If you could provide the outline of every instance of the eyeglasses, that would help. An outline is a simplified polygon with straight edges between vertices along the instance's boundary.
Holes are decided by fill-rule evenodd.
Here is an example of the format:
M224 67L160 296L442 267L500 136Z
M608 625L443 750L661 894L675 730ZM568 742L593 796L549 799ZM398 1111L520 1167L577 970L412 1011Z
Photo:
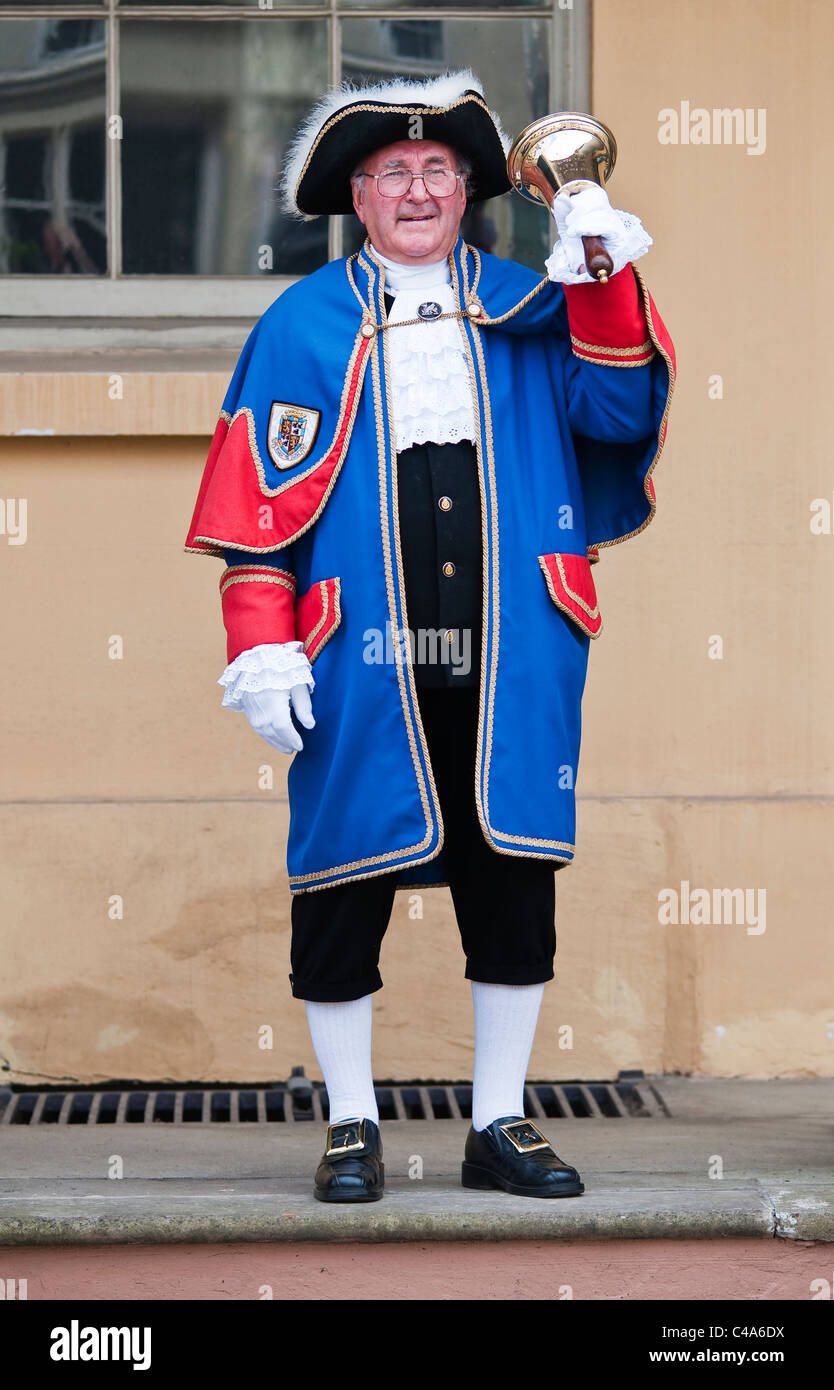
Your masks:
M448 167L437 167L414 173L406 169L387 170L380 174L372 174L364 172L358 176L376 179L380 195L389 198L403 197L409 191L415 178L422 178L426 191L439 197L447 197L456 191L458 180L465 177Z

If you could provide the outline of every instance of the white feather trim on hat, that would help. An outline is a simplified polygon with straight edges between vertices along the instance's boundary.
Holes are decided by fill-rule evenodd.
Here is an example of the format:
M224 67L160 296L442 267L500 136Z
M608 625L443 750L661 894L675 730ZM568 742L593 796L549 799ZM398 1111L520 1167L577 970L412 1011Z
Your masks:
M279 187L283 211L301 221L315 221L317 216L301 212L295 204L295 190L317 136L326 122L342 108L360 99L394 104L417 102L430 106L447 106L462 96L466 90L473 90L483 96L483 85L471 70L467 68L445 73L435 78L414 80L400 79L365 85L345 81L328 91L310 111L287 149ZM506 155L513 141L506 133L496 112L490 111Z

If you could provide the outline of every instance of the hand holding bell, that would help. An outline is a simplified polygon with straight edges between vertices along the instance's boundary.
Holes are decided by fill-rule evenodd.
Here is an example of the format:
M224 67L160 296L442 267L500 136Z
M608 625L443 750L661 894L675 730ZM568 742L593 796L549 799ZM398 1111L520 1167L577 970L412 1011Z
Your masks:
M612 209L603 188L613 169L617 155L616 141L610 128L585 113L557 112L539 119L526 127L515 140L507 156L507 169L513 188L523 197L549 208L559 229L560 239L565 245L576 235L580 235L588 274L604 283L614 271L614 263L602 235L583 235L581 226L608 222L611 226L608 242L621 261L623 249L631 261L643 254L652 243L638 219ZM588 190L596 190L602 197L577 197Z
M615 213L604 190L590 182L576 180L555 195L551 209L558 233L559 241L568 257L579 269L579 261L584 257L583 266L589 274L604 284L614 271L614 264L611 253L620 232Z

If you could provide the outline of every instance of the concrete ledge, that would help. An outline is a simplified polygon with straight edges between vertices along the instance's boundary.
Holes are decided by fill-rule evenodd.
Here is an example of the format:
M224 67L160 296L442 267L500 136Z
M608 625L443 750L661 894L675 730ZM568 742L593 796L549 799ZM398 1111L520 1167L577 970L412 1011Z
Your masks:
M823 1185L798 1184L792 1187L775 1189L767 1194L772 1205L775 1235L796 1240L834 1241L834 1182L827 1186Z
M488 1242L531 1241L781 1239L788 1242L834 1242L834 1175L831 1168L830 1102L834 1088L830 1081L752 1082L653 1077L674 1118L551 1120L541 1124L558 1154L579 1168L587 1191L580 1197L546 1200L462 1189L459 1182L467 1121L382 1122L387 1191L381 1201L357 1206L317 1203L311 1184L325 1134L320 1124L56 1126L3 1126L0 1136L0 1247L142 1244Z
M576 1198L535 1200L498 1193L472 1193L440 1183L416 1186L401 1179L387 1185L384 1199L357 1207L319 1203L308 1193L288 1194L265 1182L261 1193L178 1192L170 1181L157 1193L108 1197L90 1194L49 1198L0 1197L0 1245L113 1244L121 1243L339 1241L374 1243L396 1241L477 1241L600 1238L608 1239L665 1238L769 1237L777 1234L774 1209L766 1193L756 1187L725 1189L715 1195L693 1187L666 1192L656 1188L636 1192L622 1184ZM834 1185L827 1199L829 1237L834 1240ZM779 1232L799 1239L799 1228Z

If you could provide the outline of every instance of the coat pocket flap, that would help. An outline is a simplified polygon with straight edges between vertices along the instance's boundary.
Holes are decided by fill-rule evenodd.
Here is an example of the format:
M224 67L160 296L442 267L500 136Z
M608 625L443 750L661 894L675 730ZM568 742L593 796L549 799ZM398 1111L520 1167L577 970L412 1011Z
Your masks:
M553 553L538 557L551 596L555 604L575 622L589 637L594 638L599 635L602 625L590 562L588 556L562 553Z
M295 610L295 637L302 642L304 651L312 664L341 621L340 592L340 579L336 577L318 581L297 599Z

